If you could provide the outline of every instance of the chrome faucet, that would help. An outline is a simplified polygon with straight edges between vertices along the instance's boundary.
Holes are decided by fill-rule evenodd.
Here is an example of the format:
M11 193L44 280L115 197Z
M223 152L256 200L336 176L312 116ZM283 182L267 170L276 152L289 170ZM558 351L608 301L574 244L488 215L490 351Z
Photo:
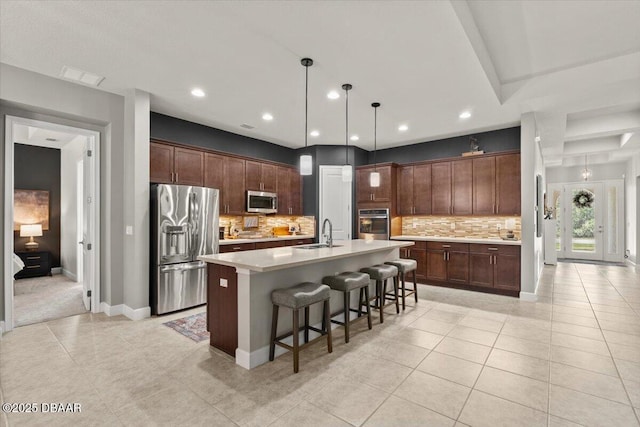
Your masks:
M329 246L332 249L333 245L332 224L331 221L327 218L323 221L322 230L322 235L327 238L326 242ZM327 235L325 230L327 222L329 225L329 234Z

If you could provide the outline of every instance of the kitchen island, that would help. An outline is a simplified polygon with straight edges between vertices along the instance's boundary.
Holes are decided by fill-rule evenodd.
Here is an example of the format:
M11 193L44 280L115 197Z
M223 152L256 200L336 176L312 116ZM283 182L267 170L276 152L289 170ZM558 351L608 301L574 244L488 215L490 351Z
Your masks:
M400 241L350 240L334 242L333 248L308 248L304 246L285 247L200 256L199 259L208 263L207 316L212 345L234 356L237 364L247 369L251 369L268 361L271 314L272 307L270 295L274 289L290 287L303 282L321 283L322 277L346 271L357 271L361 268L399 258L399 249L413 243ZM291 329L291 312L281 309L278 335ZM332 291L331 312L339 311L342 306L342 298L340 293ZM311 307L311 324L320 323L322 310L318 307Z

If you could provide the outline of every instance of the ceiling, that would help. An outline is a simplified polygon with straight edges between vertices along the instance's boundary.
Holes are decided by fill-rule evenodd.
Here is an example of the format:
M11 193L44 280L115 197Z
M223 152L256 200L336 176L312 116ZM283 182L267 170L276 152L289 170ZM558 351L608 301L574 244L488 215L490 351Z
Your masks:
M350 143L369 150L373 148L373 101L382 103L378 113L378 148L384 148L517 125L523 112L535 111L545 162L564 158L566 143L634 132L630 147L635 147L640 129L640 113L634 123L633 116L640 107L640 1L353 1L349 2L233 1L187 2L177 1L1 1L0 6L0 62L59 78L64 65L106 77L99 89L120 94L134 87L151 93L151 110L294 148L304 146L304 69L299 60L307 55L315 61L309 72L309 130L318 129L320 137L309 137L309 144L342 144L345 140L345 97L332 101L325 95L345 83L354 84L349 96L350 134L360 135L360 141ZM207 92L205 98L194 98L189 92L196 86ZM462 110L473 113L468 120L458 118ZM275 118L269 123L260 118L267 111ZM575 143L566 156L579 156ZM398 132L399 124L408 124L408 132ZM630 117L628 121L611 119L621 115Z
M84 139L84 136L74 133L63 132L47 129L43 127L25 125L21 124L14 124L13 131L13 135L14 143L50 148L61 149L71 142L77 139Z

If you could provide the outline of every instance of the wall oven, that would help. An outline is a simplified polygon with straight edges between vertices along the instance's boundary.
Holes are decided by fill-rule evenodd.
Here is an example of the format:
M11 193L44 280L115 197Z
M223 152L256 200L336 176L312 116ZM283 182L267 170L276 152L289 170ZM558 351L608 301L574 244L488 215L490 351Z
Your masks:
M389 209L360 209L358 212L359 215L358 219L359 239L388 240L390 236L390 224Z
M247 191L247 212L252 213L264 213L266 214L277 213L277 196L275 193L256 191Z

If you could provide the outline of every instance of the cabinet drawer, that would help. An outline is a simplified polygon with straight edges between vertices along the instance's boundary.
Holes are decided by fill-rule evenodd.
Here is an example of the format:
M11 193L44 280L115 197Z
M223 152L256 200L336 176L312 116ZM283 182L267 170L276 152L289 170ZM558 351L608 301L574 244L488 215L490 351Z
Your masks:
M287 240L286 242L286 246L309 245L308 244L313 244L313 239L301 239L297 240Z
M488 253L510 255L518 255L520 252L520 247L512 245L502 245L480 244L470 244L470 252L475 253L481 253L485 254Z
M467 243L440 242L435 242L429 241L431 242L427 242L427 249L434 250L443 250L461 252L469 252L469 244Z
M252 250L256 249L256 244L254 243L242 243L240 244L221 245L220 248L219 252L221 253L236 252L241 251Z
M284 241L271 241L267 242L256 242L255 245L255 249L264 249L271 248L282 247L286 246L286 242Z

